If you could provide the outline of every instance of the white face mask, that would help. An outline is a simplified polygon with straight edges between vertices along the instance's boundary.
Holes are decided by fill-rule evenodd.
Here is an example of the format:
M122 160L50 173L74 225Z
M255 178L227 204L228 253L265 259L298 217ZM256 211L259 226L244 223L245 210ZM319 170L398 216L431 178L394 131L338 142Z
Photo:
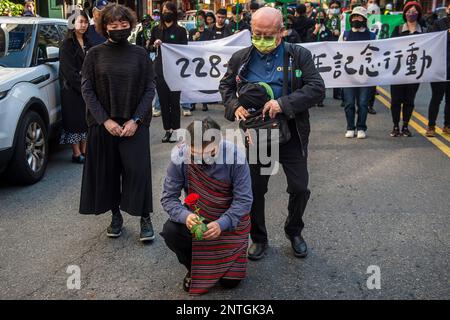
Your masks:
M328 9L329 16L330 15L338 15L340 12L339 8L334 8L332 9Z

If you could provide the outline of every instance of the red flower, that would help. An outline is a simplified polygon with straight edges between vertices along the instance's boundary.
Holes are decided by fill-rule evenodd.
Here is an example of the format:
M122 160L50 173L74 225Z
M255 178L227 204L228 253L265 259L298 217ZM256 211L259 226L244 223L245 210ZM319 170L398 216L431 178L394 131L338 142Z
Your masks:
M196 204L200 198L200 195L196 193L191 193L186 197L184 201L185 203L186 204L191 207L195 205L197 205Z

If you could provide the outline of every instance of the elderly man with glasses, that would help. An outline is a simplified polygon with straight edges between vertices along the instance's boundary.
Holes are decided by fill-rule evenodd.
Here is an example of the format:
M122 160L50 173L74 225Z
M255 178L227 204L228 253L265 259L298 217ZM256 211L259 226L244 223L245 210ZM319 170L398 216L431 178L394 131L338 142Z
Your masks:
M314 64L311 54L308 50L298 45L283 42L284 25L281 12L273 8L265 7L256 11L252 17L252 45L235 53L230 59L226 73L221 81L219 88L226 108L225 117L231 121L244 121L255 112L262 113L265 117L276 118L281 114L287 124L291 138L286 142L279 145L279 159L270 159L280 161L287 178L287 192L289 193L288 214L284 230L291 243L295 256L304 258L307 254L307 246L301 234L304 224L302 218L309 198L307 161L309 133L310 129L308 108L323 100L325 93L324 83ZM265 222L265 197L270 176L261 174L263 165L258 159L257 163L250 163L250 169L252 181L253 204L250 215L252 224L251 235L253 243L248 251L249 259L256 260L263 258L268 246L268 238ZM243 86L248 83L253 84L264 83L270 86L273 97L258 110L252 112L250 108L246 109L239 101L238 94Z

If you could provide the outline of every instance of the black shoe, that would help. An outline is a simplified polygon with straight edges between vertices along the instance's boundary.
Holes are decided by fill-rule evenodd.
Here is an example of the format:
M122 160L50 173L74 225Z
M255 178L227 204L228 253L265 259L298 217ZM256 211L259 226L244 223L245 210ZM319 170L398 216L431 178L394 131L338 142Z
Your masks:
M183 290L187 292L189 292L190 287L192 280L190 272L187 272L187 273L183 280Z
M307 256L308 252L307 245L305 241L302 236L296 236L292 238L288 237L288 238L291 242L292 247L294 251L294 255L299 258L304 258Z
M377 114L377 113L374 108L369 106L369 108L367 110L368 113L373 114Z
M207 104L203 104L202 112L203 111L208 111L208 108Z
M141 225L140 237L140 241L151 241L155 239L155 236L151 220L151 218L149 217L143 218L145 217L141 217L140 225Z
M404 126L402 129L401 134L405 137L412 137L412 133L409 130L407 126Z
M254 260L254 261L262 259L265 255L268 247L268 244L266 243L252 243L248 251L248 257L250 260Z
M120 237L122 229L123 223L123 219L121 214L120 213L118 214L113 214L112 216L112 220L110 226L108 226L107 231L107 236L113 238L115 238Z
M400 131L398 127L394 127L390 134L391 137L399 137L400 135Z
M78 155L80 156L72 156L72 162L75 163L80 164L84 164L85 162L85 156L82 154Z
M172 135L172 132L168 131L167 130L163 138L162 139L162 143L166 143L170 142L170 139Z

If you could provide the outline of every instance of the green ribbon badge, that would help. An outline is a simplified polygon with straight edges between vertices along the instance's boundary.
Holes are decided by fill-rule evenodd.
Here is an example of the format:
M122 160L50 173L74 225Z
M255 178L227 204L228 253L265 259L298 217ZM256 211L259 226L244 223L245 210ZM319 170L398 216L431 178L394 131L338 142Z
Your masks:
M296 69L295 72L295 74L296 78L300 78L302 74L302 71L300 69Z
M171 34L170 37L170 39L173 39L171 40L175 39L175 35L173 34Z

